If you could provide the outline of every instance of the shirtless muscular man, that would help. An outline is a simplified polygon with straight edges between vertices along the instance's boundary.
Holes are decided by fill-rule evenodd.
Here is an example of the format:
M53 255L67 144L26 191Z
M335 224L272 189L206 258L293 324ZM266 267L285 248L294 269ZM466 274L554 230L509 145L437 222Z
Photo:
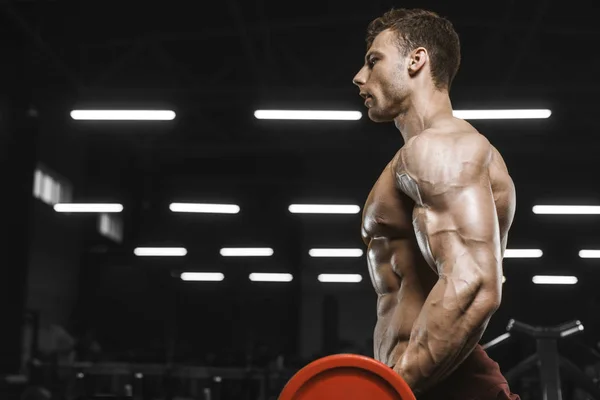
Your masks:
M500 153L470 124L453 116L449 92L460 63L460 43L451 22L433 12L416 9L395 9L372 21L367 30L367 52L364 64L353 80L365 101L369 118L375 122L393 121L403 137L404 144L385 168L368 197L363 212L362 235L366 245L369 271L377 296L377 322L374 332L374 358L393 368L408 384L419 399L466 400L519 399L510 389L496 362L490 359L478 343L490 319L501 303L502 285L502 260L515 211L515 188Z

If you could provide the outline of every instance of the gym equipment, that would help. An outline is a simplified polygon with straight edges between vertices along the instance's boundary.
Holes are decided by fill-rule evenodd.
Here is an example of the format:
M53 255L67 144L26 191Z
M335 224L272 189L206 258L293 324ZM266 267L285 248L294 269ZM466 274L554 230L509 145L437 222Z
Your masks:
M338 354L325 357L312 362L307 365L295 374L288 382L279 396L278 400L360 400L368 399L375 400L417 400L406 382L388 366L369 357L353 354Z
M561 373L568 379L595 399L600 400L600 388L571 361L559 354L558 347L558 340L582 332L584 328L580 321L576 320L552 327L536 327L511 319L506 327L507 333L501 335L483 346L484 350L490 350L505 342L515 333L520 333L536 339L536 352L505 373L506 378L510 385L514 385L517 379L528 373L530 369L536 366L539 368L543 400L562 400Z

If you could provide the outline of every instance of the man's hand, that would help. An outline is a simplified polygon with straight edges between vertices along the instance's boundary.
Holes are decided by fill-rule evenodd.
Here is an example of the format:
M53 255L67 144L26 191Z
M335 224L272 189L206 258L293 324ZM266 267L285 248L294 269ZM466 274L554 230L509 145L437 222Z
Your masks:
M489 320L501 302L501 243L497 215L489 177L488 167L491 161L492 147L484 137L476 133L430 133L426 131L409 141L403 149L396 171L398 187L415 200L413 222L418 241L425 258L438 273L439 278L429 294L412 330L407 349L394 368L415 392L425 390L448 376L470 353L481 338Z
M421 391L419 387L417 387L417 381L416 381L414 376L407 375L402 368L399 367L400 363L399 363L394 366L393 370L404 380L411 389L414 395L417 396L421 394Z

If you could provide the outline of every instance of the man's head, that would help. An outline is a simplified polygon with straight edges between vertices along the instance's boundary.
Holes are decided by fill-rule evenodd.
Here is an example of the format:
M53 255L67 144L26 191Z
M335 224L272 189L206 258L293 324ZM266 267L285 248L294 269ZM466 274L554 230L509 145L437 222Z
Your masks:
M391 120L401 113L414 92L428 85L437 90L449 91L460 64L460 42L451 22L433 12L419 9L393 9L371 22L367 29L367 52L364 65L352 81L361 89L361 95L367 99L366 104L369 109L369 118L378 122Z

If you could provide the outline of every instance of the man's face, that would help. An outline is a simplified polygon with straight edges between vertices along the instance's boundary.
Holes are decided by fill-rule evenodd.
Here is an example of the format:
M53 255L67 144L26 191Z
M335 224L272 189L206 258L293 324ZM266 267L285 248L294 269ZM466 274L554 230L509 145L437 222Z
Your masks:
M408 94L408 75L404 68L405 62L404 57L398 47L395 32L386 29L375 38L365 57L365 64L353 79L353 83L359 87L361 96L366 99L365 104L368 109L369 118L375 122L384 122L391 121L402 112L402 105Z

